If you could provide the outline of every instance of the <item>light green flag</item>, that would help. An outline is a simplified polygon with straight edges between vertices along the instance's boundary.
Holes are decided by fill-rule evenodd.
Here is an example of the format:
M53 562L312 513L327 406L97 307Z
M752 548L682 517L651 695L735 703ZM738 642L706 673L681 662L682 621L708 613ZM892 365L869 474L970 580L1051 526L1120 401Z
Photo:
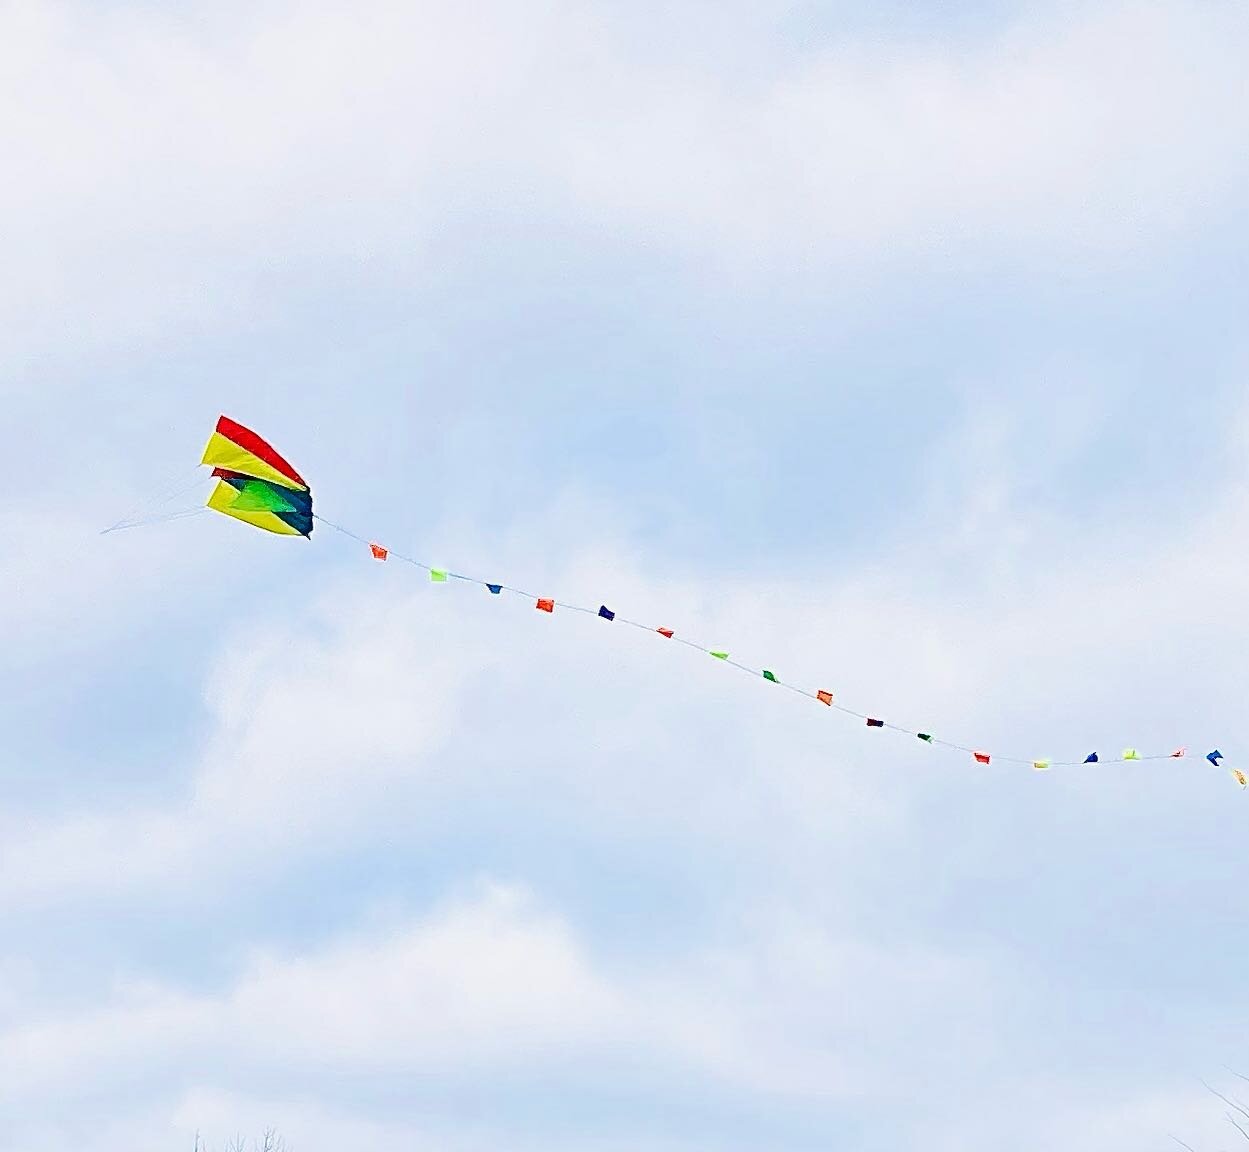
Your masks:
M445 570L435 569L430 569L430 580L433 582L446 582L448 578L448 574Z
M1039 771L1044 771L1049 770L1051 763L1051 759L1040 759L1032 761L1032 765L1033 769Z
M719 651L711 651L710 654L715 658L721 660L727 660L729 655L727 652Z

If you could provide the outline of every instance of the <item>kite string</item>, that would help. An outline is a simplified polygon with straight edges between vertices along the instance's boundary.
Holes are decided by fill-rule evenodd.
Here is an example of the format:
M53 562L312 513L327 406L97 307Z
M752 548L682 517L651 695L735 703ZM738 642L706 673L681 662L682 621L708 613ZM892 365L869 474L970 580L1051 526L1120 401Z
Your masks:
M779 679L772 673L738 662L697 642L665 630L661 635L702 653L715 656L723 662L755 678L762 677L803 697L828 704L832 709L875 726L905 735L920 737L921 733L867 715L846 706L835 700L825 701L820 693ZM421 561L386 548L380 558L391 558L418 568L430 574L440 573L442 578L453 579L529 599L539 599L533 594L512 586L435 568ZM1080 766L1088 761L1072 760L1041 761L1033 758L993 754L993 759L1003 762L1035 767L1043 763L1048 767ZM370 548L375 548L374 542L314 512L312 518L333 530ZM926 742L970 755L984 755L979 749L924 734ZM551 606L598 617L601 610L558 600L550 599ZM616 614L611 618L616 622L643 630L653 635L661 629ZM1139 755L1124 759L1152 761L1180 758L1174 753Z
M205 481L197 466L194 478L183 483L179 483L184 473L179 472L177 478L170 483L178 485L163 496L150 499L134 508L130 513L111 525L101 530L100 535L108 534L116 531L159 523L176 518L184 513L179 512L171 516L157 514L157 510L198 487ZM194 512L204 511L201 507Z
M101 531L101 535L171 522L177 520L200 515L210 510L206 507L195 507L147 517L137 520L120 522Z

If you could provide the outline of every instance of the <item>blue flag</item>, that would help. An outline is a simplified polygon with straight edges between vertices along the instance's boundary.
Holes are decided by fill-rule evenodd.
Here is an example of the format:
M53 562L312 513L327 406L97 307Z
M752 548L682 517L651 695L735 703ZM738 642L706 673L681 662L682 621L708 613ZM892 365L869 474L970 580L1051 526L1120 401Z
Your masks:
M1221 752L1216 750L1209 753L1206 758L1213 765L1217 767L1223 756Z
M486 586L490 593L498 595L502 590L502 584L497 584L487 583Z
M1098 753L1094 752L1088 755L1084 761L1085 764L1092 763L1098 763L1099 761Z
M598 616L609 621L614 620L615 616L615 612L602 605L598 612Z

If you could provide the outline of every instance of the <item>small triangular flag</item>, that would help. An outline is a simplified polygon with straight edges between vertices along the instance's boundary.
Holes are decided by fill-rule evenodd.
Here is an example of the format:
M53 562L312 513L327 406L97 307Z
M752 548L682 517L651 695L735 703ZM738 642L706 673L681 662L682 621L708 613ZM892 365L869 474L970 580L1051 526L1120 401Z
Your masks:
M871 727L884 728L884 721L876 718L866 718L866 725Z
M1181 758L1185 757L1187 751L1186 747L1181 747L1172 753L1170 758Z
M598 616L609 621L614 620L615 616L615 613L604 605L599 607Z
M536 602L536 606L537 610L549 613L553 613L555 605L553 599L543 598L539 598Z
M501 593L503 585L499 584L486 583L486 586L490 593L497 595Z
M1126 748L1122 754L1122 758L1124 761L1135 760L1139 760L1140 758L1139 754L1135 748Z
M917 733L917 738L923 741L930 743L933 741L933 737L931 734L923 733Z
M370 543L370 547L373 558L379 561L386 561L388 554L388 550L384 547L375 543Z
M976 762L986 765L990 764L991 758L989 754L981 752L974 752L973 755Z
M444 570L431 568L429 573L431 582L446 582L448 578L448 573Z
M659 634L667 638L673 638L674 634L673 630L661 627L656 629Z
M1033 769L1039 771L1045 771L1050 769L1051 765L1051 761L1048 759L1039 759L1032 762Z
M1213 765L1217 767L1223 755L1220 751L1216 750L1207 754L1206 759Z
M1093 752L1088 755L1083 762L1086 764L1099 762L1099 757L1097 753Z
M818 701L828 706L833 704L833 693L825 690L818 690L816 695Z
M778 678L770 671L765 669L762 673L763 678L771 682L776 683Z
M1247 780L1245 773L1238 769L1230 769L1231 773L1233 777L1242 788L1249 786L1249 780Z
M729 655L727 652L719 651L710 651L710 655L719 660L727 660Z

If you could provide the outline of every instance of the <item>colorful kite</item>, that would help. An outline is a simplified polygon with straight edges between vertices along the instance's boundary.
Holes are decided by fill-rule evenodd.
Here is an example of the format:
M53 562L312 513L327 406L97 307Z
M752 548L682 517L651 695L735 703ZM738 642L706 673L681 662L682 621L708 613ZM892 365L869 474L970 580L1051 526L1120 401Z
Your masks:
M538 596L504 584L466 576L407 557L314 514L310 488L299 474L270 444L248 429L222 415L203 455L202 464L210 466L218 482L208 501L208 507L259 528L282 535L310 537L314 520L368 548L375 561L393 560L422 569L432 583L463 582L482 587L496 597L505 592L522 598L547 615L566 609L656 634L708 655L725 664L863 721L870 728L890 730L916 738L924 743L959 752L984 768L1000 763L1019 764L1043 773L1057 767L1098 765L1101 760L1097 751L1073 760L998 755L970 745L953 742L845 707L829 689L813 690L784 681L770 669L758 669L731 659L729 653L677 635L672 627L656 627L625 618L605 605L596 608L566 603L550 597ZM1126 747L1119 758L1123 762L1184 759L1187 749L1182 747L1167 753L1143 755L1133 747ZM1249 789L1249 777L1234 767L1228 771L1239 786ZM1222 753L1216 749L1204 757L1213 767L1221 767ZM137 526L145 520L127 519L104 531Z
M223 415L205 449L201 464L213 467L212 475L219 480L208 501L209 508L274 533L309 537L313 529L312 497L308 485L289 463L269 444L255 433Z

